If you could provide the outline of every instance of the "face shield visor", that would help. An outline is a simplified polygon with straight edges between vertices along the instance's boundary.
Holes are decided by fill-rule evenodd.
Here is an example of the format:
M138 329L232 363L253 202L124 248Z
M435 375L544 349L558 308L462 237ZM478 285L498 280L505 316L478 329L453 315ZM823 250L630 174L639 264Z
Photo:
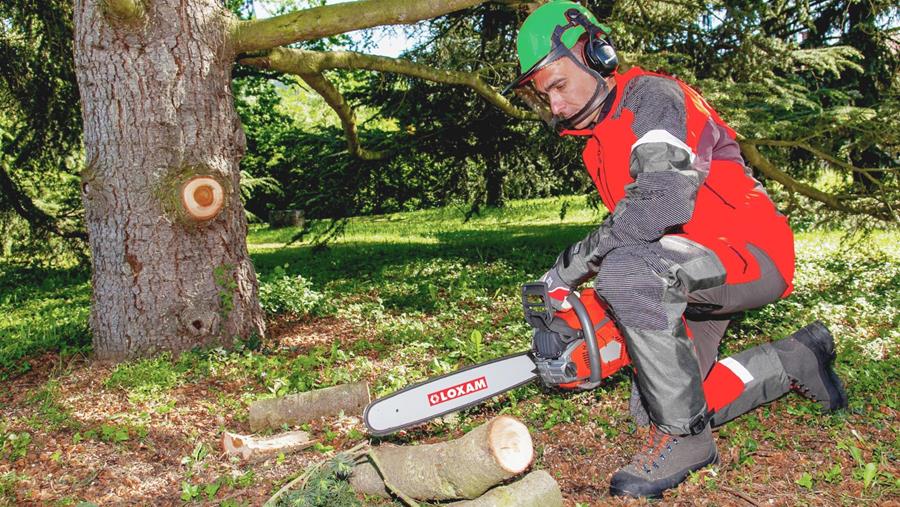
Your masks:
M531 108L552 128L558 132L574 129L597 111L609 94L610 90L605 79L600 73L586 65L576 54L561 41L564 31L577 26L582 26L586 28L586 37L597 37L598 30L579 16L565 25L559 25L555 28L551 38L552 42L552 49L548 54L506 87L501 93L505 94L514 89L519 97ZM567 117L558 116L553 114L548 96L537 89L534 83L534 77L539 70L563 58L567 58L581 70L593 77L596 84L593 94L585 103L579 111Z

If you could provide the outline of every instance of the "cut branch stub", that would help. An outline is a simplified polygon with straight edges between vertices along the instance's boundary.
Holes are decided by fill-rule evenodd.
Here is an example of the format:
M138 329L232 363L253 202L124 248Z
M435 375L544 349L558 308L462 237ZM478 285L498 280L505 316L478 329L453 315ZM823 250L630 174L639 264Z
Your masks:
M230 181L208 165L200 163L172 167L165 169L155 187L153 194L159 201L162 209L168 218L177 223L190 227L200 226L209 223L219 215L227 205L232 193L232 186Z
M104 13L110 21L114 22L133 23L137 23L143 20L146 13L145 0L102 0L101 5Z
M214 218L222 210L224 203L224 190L220 182L211 176L195 176L184 183L181 188L181 203L188 216L197 221L205 221Z

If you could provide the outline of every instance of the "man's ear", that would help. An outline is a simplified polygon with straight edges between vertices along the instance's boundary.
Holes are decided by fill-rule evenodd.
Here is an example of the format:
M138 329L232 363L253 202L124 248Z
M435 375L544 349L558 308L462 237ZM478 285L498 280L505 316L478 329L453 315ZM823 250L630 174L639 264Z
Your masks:
M581 64L587 66L587 64L584 55L584 48L587 41L587 34L583 34L577 41L570 51L572 52Z

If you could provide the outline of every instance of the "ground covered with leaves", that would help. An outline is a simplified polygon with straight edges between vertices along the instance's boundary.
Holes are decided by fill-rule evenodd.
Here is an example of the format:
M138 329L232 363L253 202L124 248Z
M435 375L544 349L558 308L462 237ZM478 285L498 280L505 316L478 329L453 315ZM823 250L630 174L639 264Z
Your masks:
M261 302L270 316L268 337L237 344L234 350L201 350L115 365L93 362L86 323L90 298L89 276L82 270L38 270L0 265L0 504L181 504L258 505L310 466L367 439L358 418L336 418L302 426L320 441L313 449L247 463L222 456L219 441L224 430L249 434L247 407L253 400L361 380L369 381L374 395L384 395L418 380L530 347L530 332L521 317L518 285L541 275L563 247L585 235L600 218L579 198L513 202L503 210L488 210L465 221L465 208L452 208L351 220L346 235L323 251L304 245L284 246L296 230L254 229L248 241L261 281ZM792 394L720 428L716 435L722 463L691 476L683 485L665 496L667 503L691 505L827 505L900 503L900 406L900 232L878 232L863 240L849 240L836 231L798 232L796 291L790 298L748 314L730 326L722 351L724 355L782 336L815 319L823 320L837 336L837 369L849 390L849 410L821 416L815 404ZM560 483L567 505L642 504L607 496L608 477L640 446L645 434L627 416L629 380L621 374L594 391L580 394L548 392L529 385L451 418L372 442L406 443L439 441L458 436L497 414L511 414L529 425L538 452L534 467L548 470ZM336 481L317 481L323 487L314 494L322 506L377 501L348 498Z

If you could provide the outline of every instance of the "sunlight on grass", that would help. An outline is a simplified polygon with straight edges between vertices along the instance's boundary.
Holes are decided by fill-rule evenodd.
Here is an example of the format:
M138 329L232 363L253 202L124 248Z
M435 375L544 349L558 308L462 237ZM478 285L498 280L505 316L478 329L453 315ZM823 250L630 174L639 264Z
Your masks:
M467 231L500 230L509 225L545 225L562 224L570 225L599 223L602 215L587 206L585 197L572 196L561 198L550 198L513 201L501 209L486 209L466 220L467 207L450 207L366 217L353 217L349 221L344 235L333 244L354 243L411 243L434 244L443 242L440 235L448 233L462 233ZM284 245L297 232L296 228L270 229L265 226L252 226L247 241L252 248L270 248Z

